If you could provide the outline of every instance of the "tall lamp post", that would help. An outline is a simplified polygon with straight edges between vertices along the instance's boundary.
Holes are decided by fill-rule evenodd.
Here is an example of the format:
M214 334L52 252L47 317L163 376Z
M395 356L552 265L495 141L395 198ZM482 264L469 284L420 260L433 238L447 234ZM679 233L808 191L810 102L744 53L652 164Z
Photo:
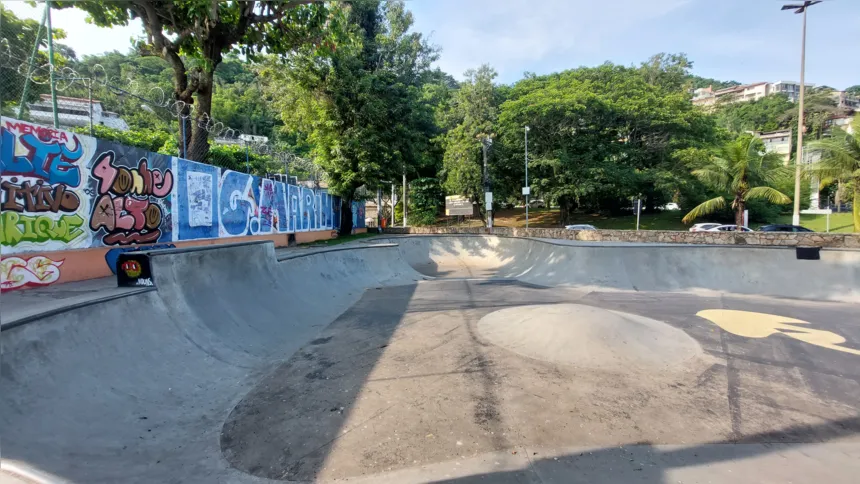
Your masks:
M798 139L797 143L794 200L792 222L793 225L800 225L800 207L801 185L801 164L803 160L804 101L805 83L805 52L807 9L811 6L822 2L820 0L806 0L800 5L783 5L781 10L794 10L794 14L803 14L802 40L800 85L799 96Z
M492 143L492 138L488 136L482 141L483 155L483 182L485 194L485 207L487 215L487 227L492 233L493 223L493 214L492 207L493 201L491 185L488 169L488 150Z
M526 228L527 230L529 227L529 200L530 190L528 182L528 133L530 130L529 126L525 126L524 130L525 142L525 184L523 188L523 193L525 196L525 206Z

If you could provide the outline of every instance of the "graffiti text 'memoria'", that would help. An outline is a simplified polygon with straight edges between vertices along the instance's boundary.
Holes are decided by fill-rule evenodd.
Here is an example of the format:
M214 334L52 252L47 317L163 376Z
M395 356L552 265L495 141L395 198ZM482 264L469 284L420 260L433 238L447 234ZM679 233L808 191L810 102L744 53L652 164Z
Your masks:
M13 123L7 121L2 129L2 146L0 146L0 170L4 175L15 174L43 179L50 184L60 183L77 187L81 181L81 170L76 164L81 159L84 150L79 140L73 135L74 148L67 147L68 138L65 132L23 123ZM16 154L16 137L13 131L18 133L17 142L27 150L26 154Z

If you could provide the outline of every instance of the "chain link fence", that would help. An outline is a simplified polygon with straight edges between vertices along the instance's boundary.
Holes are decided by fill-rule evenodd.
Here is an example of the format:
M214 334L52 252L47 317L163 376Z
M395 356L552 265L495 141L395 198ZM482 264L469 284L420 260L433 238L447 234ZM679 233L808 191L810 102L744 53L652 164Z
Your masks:
M55 66L50 64L44 42L24 42L3 23L0 27L0 110L3 116L68 130L183 158L190 136L183 127L191 125L182 121L189 118L209 133L210 151L203 159L189 159L233 170L315 188L325 188L325 175L313 162L294 153L266 137L245 133L208 116L197 117L194 105L188 106L173 99L173 89L165 75L156 77L132 72L119 72L114 68L91 62L91 57L75 62L55 53Z

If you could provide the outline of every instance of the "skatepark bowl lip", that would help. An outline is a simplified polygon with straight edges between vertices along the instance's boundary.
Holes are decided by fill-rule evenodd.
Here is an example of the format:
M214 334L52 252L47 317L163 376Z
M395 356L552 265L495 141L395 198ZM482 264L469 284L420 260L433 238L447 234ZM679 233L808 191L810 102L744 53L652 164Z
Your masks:
M498 308L545 304L614 304L608 309L636 314L663 305L686 304L698 297L733 307L783 307L788 311L852 314L860 300L860 250L822 248L820 261L797 260L793 248L659 244L581 244L523 238L460 234L454 235L389 235L337 247L295 249L278 254L270 241L150 251L156 289L98 299L2 324L2 386L0 421L4 471L38 482L279 482L295 477L312 482L330 455L372 372L392 348L388 348L414 300L426 304L413 311L446 314L448 319L472 311L475 319ZM471 482L485 478L509 483L545 474L560 476L591 466L590 482L666 482L668 474L704 464L716 467L716 482L733 474L719 474L720 463L762 459L763 465L775 467L770 455L797 457L800 443L819 442L802 447L815 461L830 452L857 452L852 443L826 442L860 434L857 406L834 404L821 425L799 419L796 424L738 433L733 412L731 434L692 443L652 441L586 442L546 448L533 441L458 458L456 466L441 458L416 465L372 468L373 473L334 475L352 482ZM348 349L365 363L339 412L344 418L326 428L277 423L310 436L319 429L332 440L308 455L317 465L273 478L291 464L289 455L280 471L253 467L255 449L237 444L246 429L261 430L253 418L276 393L279 371L294 383L314 397L314 386L333 385L322 372L341 363L331 356ZM540 368L543 363L478 340L469 323L456 344L479 341L474 373L503 386L487 352ZM694 318L685 312L670 324L691 333L711 358L726 350L727 336L719 328L693 329L679 317ZM798 364L837 378L847 356L823 350L802 355ZM652 459L654 465L620 471L628 461ZM417 335L435 339L432 326L425 325ZM817 351L790 340L790 351ZM817 357L838 370L815 368ZM731 364L712 364L725 372L731 381ZM773 337L755 341L756 349L772 343ZM495 391L485 385L474 388L478 394ZM412 422L397 422L404 434ZM318 403L302 402L297 412ZM384 328L374 328L377 313ZM731 344L753 344L737 338ZM852 332L849 343L860 343Z

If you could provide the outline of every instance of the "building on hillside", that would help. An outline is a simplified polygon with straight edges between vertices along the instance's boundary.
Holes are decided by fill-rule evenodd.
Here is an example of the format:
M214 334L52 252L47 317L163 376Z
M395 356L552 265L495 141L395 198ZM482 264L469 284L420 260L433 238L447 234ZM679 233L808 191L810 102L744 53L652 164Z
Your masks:
M832 91L831 96L837 104L837 107L847 111L855 111L860 110L860 98L844 91Z
M782 156L786 165L789 161L791 156L792 138L792 131L790 129L768 132L760 132L756 134L762 141L767 152L776 153Z
M104 110L101 101L93 99L92 103L87 99L61 96L57 96L57 110L59 125L64 128L83 127L89 126L91 115L93 125L101 125L126 132L130 127L117 113ZM37 123L52 124L54 119L52 102L50 94L41 94L38 103L28 103L31 120Z
M730 102L749 101L761 99L769 94L769 84L766 82L760 82L745 85L733 86L722 89L716 90L711 86L694 90L692 102L696 105L708 107L712 106L718 102L723 103Z
M692 103L695 105L704 106L710 106L714 104L716 100L712 86L708 86L707 88L699 88L694 90L693 93Z
M714 105L718 102L725 103L752 101L761 99L772 94L783 93L793 102L798 101L800 84L795 82L787 81L780 81L775 83L761 82L729 87L715 91L711 86L694 90L692 100L693 104L706 107ZM836 98L841 107L843 102L846 106L860 104L857 99L849 94ZM815 84L806 84L807 89L813 88Z
M737 101L751 101L758 100L770 94L769 83L765 82L756 83L740 86L737 87L741 89Z
M854 115L840 115L836 116L832 116L826 123L826 128L835 127L841 128L850 134L853 134L853 129L851 125L852 120L854 119Z
M781 93L787 95L790 101L797 102L800 90L800 83L792 81L778 81L769 85L770 94ZM814 84L807 83L805 86L807 90L813 88Z

